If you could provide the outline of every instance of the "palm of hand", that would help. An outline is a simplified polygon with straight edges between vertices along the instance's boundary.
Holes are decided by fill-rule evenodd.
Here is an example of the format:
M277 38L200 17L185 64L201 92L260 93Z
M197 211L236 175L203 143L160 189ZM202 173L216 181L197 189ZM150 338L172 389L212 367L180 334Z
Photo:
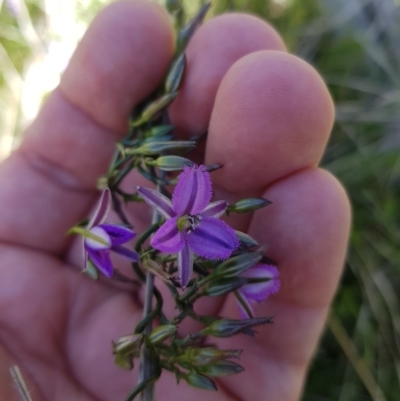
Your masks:
M0 216L0 237L3 242L0 254L0 341L9 357L21 367L34 401L49 400L122 400L137 381L135 375L120 370L113 365L110 342L131 331L141 316L140 308L129 290L90 281L66 265L74 260L66 254L69 245L65 235L69 228L87 214L96 199L96 179L105 172L114 148L114 141L123 136L130 110L157 85L164 75L173 51L172 30L164 14L157 6L141 1L125 1L113 5L100 14L82 42L58 88L50 97L37 120L29 129L22 145L0 168L0 177L3 187L0 204L7 212ZM299 396L306 369L321 331L339 277L348 235L349 213L347 199L339 184L327 173L315 167L321 157L332 123L332 105L327 91L317 74L303 62L285 53L281 40L269 26L253 17L241 15L228 15L214 19L199 30L187 50L188 70L181 93L169 111L182 136L197 133L210 126L205 155L197 154L208 163L222 163L225 168L213 174L217 194L230 201L244 196L263 196L274 201L274 206L255 214L254 218L236 217L229 222L238 230L247 231L262 243L273 242L267 254L279 262L283 286L281 292L256 310L260 315L275 314L275 326L260 329L256 341L241 336L223 341L222 348L245 348L241 362L246 370L239 376L218 381L220 391L206 395L211 400L245 400L265 398L272 400L296 400ZM203 398L204 392L181 385L176 387L173 377L163 376L158 389L159 399ZM204 312L231 316L237 313L231 298L201 304ZM135 210L131 217L138 233L145 226L148 212ZM6 389L9 378L5 372L0 382Z

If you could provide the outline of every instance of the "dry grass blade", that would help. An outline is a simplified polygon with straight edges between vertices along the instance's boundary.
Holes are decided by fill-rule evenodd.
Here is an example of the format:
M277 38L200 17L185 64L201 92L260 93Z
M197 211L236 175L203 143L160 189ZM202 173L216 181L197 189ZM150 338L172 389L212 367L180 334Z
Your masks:
M26 386L25 382L23 378L20 370L18 366L16 365L12 367L11 366L10 371L11 375L16 385L21 397L22 401L32 401L32 399Z

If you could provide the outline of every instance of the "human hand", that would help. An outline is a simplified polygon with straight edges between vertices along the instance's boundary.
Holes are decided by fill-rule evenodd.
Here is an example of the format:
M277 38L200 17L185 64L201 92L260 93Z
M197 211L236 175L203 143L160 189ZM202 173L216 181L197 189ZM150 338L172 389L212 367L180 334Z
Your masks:
M21 146L0 167L0 204L3 211L0 216L0 339L6 358L20 366L34 401L57 401L122 400L137 381L136 376L118 369L113 363L110 342L130 332L141 316L141 309L129 291L111 286L106 281L92 282L70 267L68 229L86 216L98 198L96 187L98 177L105 173L114 151L114 143L126 134L128 117L132 108L155 89L165 74L174 51L173 31L165 12L154 4L142 1L121 1L110 6L97 17L79 46L59 86L50 96L37 119L28 130ZM273 201L273 205L254 214L232 216L228 221L236 230L247 231L261 243L269 243L268 256L278 262L282 285L280 292L255 308L258 315L275 314L275 325L258 328L256 339L240 336L224 340L223 348L244 348L240 363L246 368L240 375L218 380L219 392L206 394L209 400L248 400L293 401L299 398L307 369L323 327L340 275L346 248L350 217L348 200L340 184L327 172L317 167L331 130L334 111L329 94L320 77L308 64L286 53L282 40L266 23L248 15L232 14L215 18L201 27L187 49L188 68L181 93L170 109L170 116L180 135L188 137L210 128L204 155L195 155L208 164L221 163L224 167L212 174L215 195L232 202L241 197L262 196ZM160 400L183 399L202 400L205 393L181 383L177 388L173 376L163 375L156 388ZM201 304L204 313L237 316L236 304L229 298ZM150 210L141 204L130 217L138 233L147 224ZM7 371L1 379L5 394L13 392ZM139 178L132 176L130 186Z

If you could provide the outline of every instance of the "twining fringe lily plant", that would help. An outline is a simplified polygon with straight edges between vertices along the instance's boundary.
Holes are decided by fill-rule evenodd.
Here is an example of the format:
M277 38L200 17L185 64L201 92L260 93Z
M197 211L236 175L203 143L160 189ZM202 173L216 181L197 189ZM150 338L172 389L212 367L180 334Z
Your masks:
M223 200L213 200L211 172L221 166L196 165L182 155L193 149L206 135L200 135L196 140L184 141L174 139L174 127L168 123L167 107L177 96L186 66L184 49L208 9L206 4L195 18L178 32L177 53L162 87L150 98L133 111L130 124L131 128L124 140L117 144L114 158L107 176L100 179L99 184L102 190L96 211L91 219L72 228L69 233L79 235L82 252L82 270L92 278L116 279L138 283L142 282L145 287L144 311L143 318L131 333L121 333L121 337L111 343L116 365L124 369L132 369L138 357L140 367L139 382L127 396L126 401L133 400L139 393L145 401L155 400L154 385L164 369L174 373L177 381L183 380L193 386L216 391L216 386L212 378L239 373L244 369L237 361L242 350L234 349L221 349L207 342L208 337L230 337L240 333L254 336L254 327L273 322L271 317L255 317L253 307L254 302L261 302L280 289L279 273L275 263L263 256L266 250L247 234L236 231L221 219L227 214L250 212L270 204L269 200L258 198L244 199L232 205ZM230 293L235 295L242 319L236 319L220 316L199 315L194 308L195 302L202 297L216 297ZM153 222L143 233L136 233L124 211L128 202L145 202L153 211ZM158 276L169 290L176 307L174 316L168 319L163 312L163 298L154 283L154 276ZM134 188L129 194L120 188L121 181L134 169L148 179L150 185ZM136 280L125 277L114 267L110 255L113 251L130 260ZM178 327L187 317L203 324L199 331L181 336ZM111 207L115 211L121 223L106 223Z

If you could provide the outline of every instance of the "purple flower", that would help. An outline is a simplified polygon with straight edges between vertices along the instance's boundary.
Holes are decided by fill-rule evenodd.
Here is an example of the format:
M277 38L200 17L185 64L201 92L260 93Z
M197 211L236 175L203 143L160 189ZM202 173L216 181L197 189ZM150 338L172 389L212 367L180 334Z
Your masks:
M83 230L84 244L84 267L89 259L106 277L111 277L113 273L113 267L109 252L111 250L120 254L135 262L139 261L139 255L134 251L120 246L134 238L136 234L131 230L122 226L110 224L104 224L104 221L110 209L111 200L110 191L108 188L103 191L96 211L85 230Z
M156 249L166 253L178 253L178 268L181 286L185 289L190 279L193 267L193 254L204 258L222 260L228 258L238 246L239 242L234 230L218 218L224 213L228 205L225 201L210 202L212 195L212 189L210 175L206 170L205 166L195 166L189 167L185 166L183 171L178 178L178 183L173 193L172 201L158 192L148 188L138 187L138 192L144 200L164 217L166 221L155 234L151 241L151 245Z
M238 304L243 318L254 318L254 313L252 305L253 301L261 302L268 298L270 295L278 292L280 288L279 271L275 266L266 264L257 264L244 272L241 276L254 279L258 279L261 281L246 284L237 291Z

